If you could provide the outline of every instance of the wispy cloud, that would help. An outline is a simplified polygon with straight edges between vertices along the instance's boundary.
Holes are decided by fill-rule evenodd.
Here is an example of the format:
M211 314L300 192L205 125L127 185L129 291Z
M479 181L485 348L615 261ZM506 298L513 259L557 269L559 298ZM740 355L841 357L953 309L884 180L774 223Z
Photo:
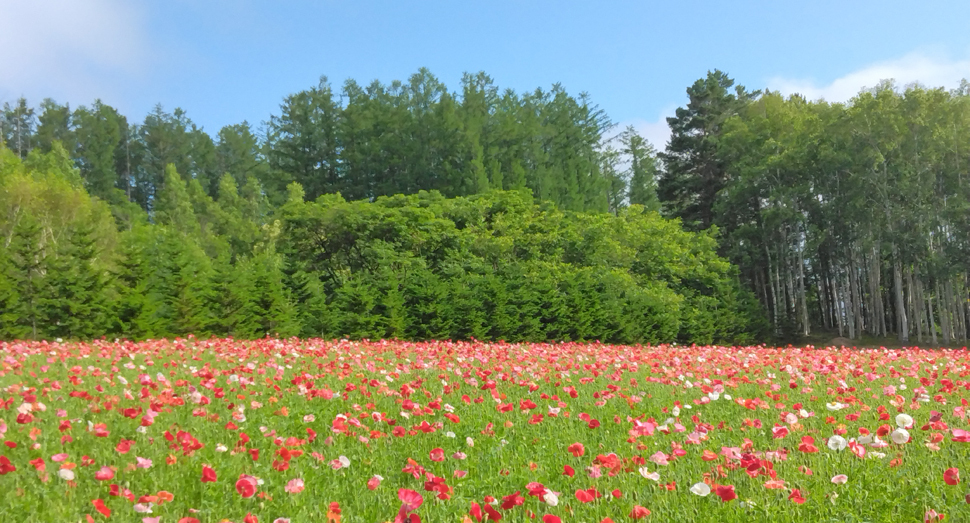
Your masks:
M104 97L116 91L113 86L119 79L129 78L142 67L146 47L142 31L143 18L136 3L118 0L0 0L0 49L5 50L0 56L0 102L25 95L34 103L47 96L61 99L89 101L98 96Z
M663 151L665 148L670 135L670 130L666 118L674 115L676 106L670 106L662 110L655 120L651 120L639 118L635 118L618 123L614 130L615 134L621 132L631 125L636 132L646 139L657 151Z
M821 84L812 80L775 77L768 81L769 89L780 91L784 95L799 93L811 100L823 99L832 102L846 102L864 89L874 87L882 80L893 79L899 87L915 83L932 88L939 87L954 88L960 84L961 79L970 78L970 59L953 59L944 55L919 52L914 52L897 59L876 63L842 76L827 84Z

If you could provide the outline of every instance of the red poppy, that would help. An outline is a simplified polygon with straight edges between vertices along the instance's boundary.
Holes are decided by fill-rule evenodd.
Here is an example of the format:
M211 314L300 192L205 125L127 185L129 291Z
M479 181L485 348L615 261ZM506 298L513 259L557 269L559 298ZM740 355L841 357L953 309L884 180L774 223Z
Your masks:
M247 514L244 518L243 522L246 523L258 523L258 518L250 513L247 513Z
M802 495L798 489L793 489L790 494L788 498L790 500L797 504L802 504L807 500Z
M111 516L111 510L105 505L103 500L99 498L91 501L97 511L107 518Z
M504 510L509 510L516 506L522 505L524 502L524 498L520 495L520 491L516 491L515 493L507 496L504 496L500 507Z
M367 483L367 486L369 490L374 490L379 487L381 482L381 478L377 476L374 476L369 479Z
M636 520L641 519L649 515L650 515L650 511L644 507L637 505L634 506L629 515L630 518Z
M217 475L215 471L211 467L207 465L203 465L202 470L202 475L201 482L205 483L206 482L217 482Z
M242 474L235 484L236 491L244 498L249 498L255 495L258 484L256 479L254 477Z
M115 474L113 470L109 467L105 466L95 473L95 479L102 481L110 480L114 478Z
M502 515L495 509L491 505L485 504L483 508L487 515L490 521L498 521L502 519Z
M135 442L131 440L122 439L116 446L116 451L121 454L125 454L129 452L131 447Z
M583 444L577 442L572 444L568 446L567 450L575 457L580 457L584 455L585 451Z
M946 484L951 485L956 485L960 483L959 470L958 468L949 468L944 471L943 477Z
M429 456L430 460L435 462L439 462L444 461L445 458L443 448L435 448L430 451Z
M721 498L723 502L727 502L737 498L734 485L728 485L726 486L722 485L718 485L715 490L715 494Z
M568 465L564 465L564 470L563 475L565 475L569 477L573 477L575 473L574 469L570 466Z
M403 505L406 507L408 512L412 512L418 509L423 503L423 497L416 491L408 489L399 489L398 496Z
M544 515L542 519L543 523L561 523L561 519L558 516L546 514L547 515Z
M469 513L472 517L474 517L476 521L481 522L483 517L482 512L481 506L477 503L473 501L470 508Z

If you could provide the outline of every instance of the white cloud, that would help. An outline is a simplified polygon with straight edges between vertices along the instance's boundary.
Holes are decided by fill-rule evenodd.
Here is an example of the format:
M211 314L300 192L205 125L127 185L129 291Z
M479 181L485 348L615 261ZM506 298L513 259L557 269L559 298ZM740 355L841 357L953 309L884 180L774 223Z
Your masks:
M655 120L651 121L645 119L637 118L621 122L614 128L614 132L619 133L631 126L655 148L659 152L664 150L670 135L670 130L665 118L674 116L676 106L671 106L664 109L661 113Z
M838 78L828 84L822 85L810 80L778 77L769 80L768 85L770 89L779 91L784 95L799 93L811 100L824 99L831 102L846 102L866 88L874 87L882 80L893 79L900 88L917 82L921 85L932 88L940 87L955 88L960 84L961 79L970 78L970 59L956 60L943 55L920 52L914 52L897 59L873 64Z
M0 0L0 78L0 101L9 101L22 95L34 106L44 97L50 97L88 102L99 96L104 97L115 91L113 83L138 71L144 54L145 45L142 36L142 17L135 3L121 0Z

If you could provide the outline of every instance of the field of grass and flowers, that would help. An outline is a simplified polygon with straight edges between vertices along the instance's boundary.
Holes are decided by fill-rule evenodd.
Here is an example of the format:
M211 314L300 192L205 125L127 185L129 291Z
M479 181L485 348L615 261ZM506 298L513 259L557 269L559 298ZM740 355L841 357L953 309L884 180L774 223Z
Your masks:
M970 394L970 361L965 350L638 346L587 344L523 344L191 339L169 341L65 343L0 342L0 520L42 522L113 521L156 523L230 522L473 522L744 521L878 522L970 520L970 490L959 474L970 466L970 430L966 411Z

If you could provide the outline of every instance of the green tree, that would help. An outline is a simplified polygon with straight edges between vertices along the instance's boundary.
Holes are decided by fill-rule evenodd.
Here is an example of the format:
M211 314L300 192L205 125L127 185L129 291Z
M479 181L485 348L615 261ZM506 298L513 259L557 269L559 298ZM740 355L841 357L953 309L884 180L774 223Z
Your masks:
M758 93L750 93L742 86L738 86L731 92L735 82L722 71L715 70L702 79L697 80L687 91L689 101L686 107L677 108L675 116L667 119L672 133L665 152L660 155L666 167L658 183L658 195L668 216L680 218L689 230L704 230L714 224L714 206L717 195L728 182L725 163L717 150L724 122L736 113Z

